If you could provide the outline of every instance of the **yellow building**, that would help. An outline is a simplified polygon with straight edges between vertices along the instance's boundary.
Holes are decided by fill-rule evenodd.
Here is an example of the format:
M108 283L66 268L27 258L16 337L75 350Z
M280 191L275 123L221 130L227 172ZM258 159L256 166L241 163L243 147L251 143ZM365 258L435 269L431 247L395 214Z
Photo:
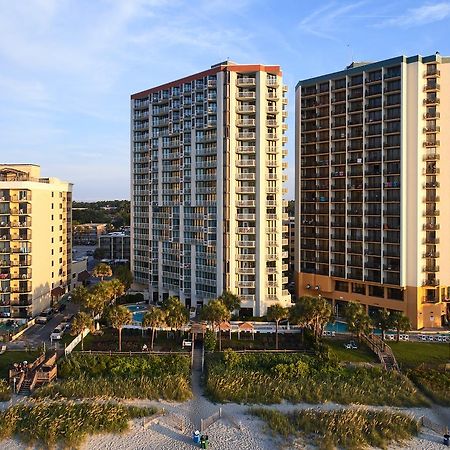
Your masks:
M39 166L30 164L0 164L0 317L23 318L31 318L51 304L53 289L60 287L65 291L70 279L71 255L71 223L72 185L54 178L41 178Z
M347 301L354 300L366 305L369 313L381 308L404 312L416 328L439 327L447 322L449 314L450 258L450 202L444 198L450 182L444 167L450 167L450 153L446 151L450 141L450 130L444 125L450 123L450 58L437 54L430 56L399 57L375 63L355 63L343 71L300 81L296 89L296 197L297 201L296 282L298 295L319 294L331 299L338 314Z
M174 294L189 306L201 305L229 290L241 297L243 311L250 314L263 315L269 305L279 302L290 305L290 296L286 289L287 275L288 242L283 237L283 222L287 217L283 200L286 163L282 160L286 154L285 146L286 91L279 66L242 65L227 61L199 73L132 95L131 99L132 119L132 268L136 282L149 290L154 302Z

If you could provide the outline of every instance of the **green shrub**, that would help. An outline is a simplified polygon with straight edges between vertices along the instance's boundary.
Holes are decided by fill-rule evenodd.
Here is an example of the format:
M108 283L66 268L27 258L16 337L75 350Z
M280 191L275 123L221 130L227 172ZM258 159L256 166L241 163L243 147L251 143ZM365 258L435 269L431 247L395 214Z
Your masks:
M365 404L401 406L413 406L426 404L425 400L412 383L404 376L395 372L387 372L377 368L356 367L358 368L345 367L327 358L312 357L302 354L268 353L234 354L230 360L231 353L222 355L217 354L207 355L206 392L215 401L221 402L230 401L240 403L278 403L285 400L295 403L303 402L316 403L331 401L343 404L356 403Z
M212 331L208 329L205 334L204 341L204 346L206 351L211 352L215 350L217 343L217 341L216 334Z
M403 414L380 411L372 411L353 408L330 411L302 410L287 414L264 408L250 409L250 413L257 416L265 421L274 433L285 437L290 436L313 436L314 441L319 444L321 448L332 449L337 447L347 449L355 449L370 446L386 449L391 442L409 439L417 434L420 428L418 422L411 417Z
M9 401L11 397L11 390L7 381L3 379L0 379L0 401Z
M0 440L14 436L18 436L23 442L29 445L43 444L48 447L54 447L58 445L65 447L78 447L89 434L106 433L104 432L121 433L127 430L129 420L154 414L157 410L153 408L146 408L128 407L120 404L104 403L56 401L45 400L14 406L0 413Z
M444 406L450 406L450 372L442 370L432 369L415 369L407 372L408 377L428 396L435 402Z

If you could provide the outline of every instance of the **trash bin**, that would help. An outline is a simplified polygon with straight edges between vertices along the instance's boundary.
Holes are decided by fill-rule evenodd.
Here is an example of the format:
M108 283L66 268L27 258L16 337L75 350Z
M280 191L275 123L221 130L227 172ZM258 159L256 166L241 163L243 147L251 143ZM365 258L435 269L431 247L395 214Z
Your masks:
M445 446L450 446L450 434L444 434L444 438L443 443Z

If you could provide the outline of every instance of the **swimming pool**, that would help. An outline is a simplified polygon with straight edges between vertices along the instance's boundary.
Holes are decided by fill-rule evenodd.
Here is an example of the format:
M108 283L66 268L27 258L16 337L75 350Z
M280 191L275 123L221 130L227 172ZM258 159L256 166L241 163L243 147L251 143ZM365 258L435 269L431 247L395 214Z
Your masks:
M134 304L132 305L126 305L127 309L128 309L132 312L133 316L133 321L136 322L142 323L143 319L144 316L147 311L148 307L148 305L144 304Z

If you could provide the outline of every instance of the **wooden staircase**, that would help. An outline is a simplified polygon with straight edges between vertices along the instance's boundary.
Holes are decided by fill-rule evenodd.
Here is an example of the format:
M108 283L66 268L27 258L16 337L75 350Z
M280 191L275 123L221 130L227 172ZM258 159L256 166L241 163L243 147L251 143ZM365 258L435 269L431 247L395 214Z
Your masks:
M396 360L393 352L389 345L385 343L382 339L377 336L373 335L363 335L363 338L368 346L378 357L385 370L392 371L390 370L400 371L398 364Z

